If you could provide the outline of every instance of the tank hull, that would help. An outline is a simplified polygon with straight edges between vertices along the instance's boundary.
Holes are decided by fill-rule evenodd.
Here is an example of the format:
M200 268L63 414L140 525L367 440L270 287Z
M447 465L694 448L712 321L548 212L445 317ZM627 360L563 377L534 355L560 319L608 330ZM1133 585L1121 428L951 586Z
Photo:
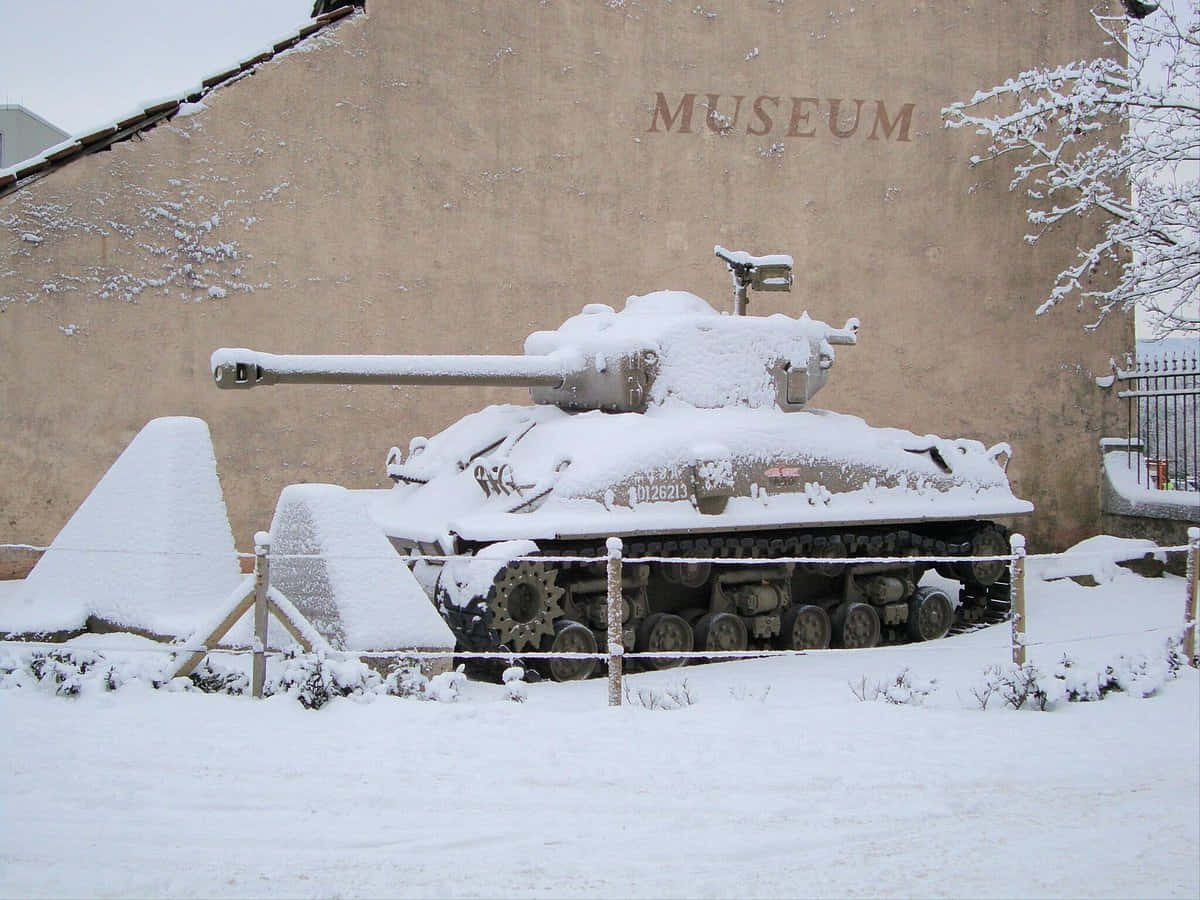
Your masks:
M520 539L554 540L830 526L940 522L1014 516L1030 512L1033 505L1012 495L1001 460L1005 448L869 426L859 418L823 411L784 413L774 409L667 409L645 414L566 413L554 407L495 406L468 417L427 442L407 464L391 466L397 487L371 504L372 515L392 539L452 553L459 539L477 544Z
M554 407L496 406L467 417L429 440L420 439L406 462L395 452L389 471L398 484L367 502L372 517L401 551L469 555L472 562L450 564L424 578L463 649L524 652L605 645L608 635L603 562L563 562L560 557L601 558L610 535L624 539L624 646L646 652L872 646L880 641L938 638L953 625L999 618L1008 606L1005 566L954 562L954 558L1007 553L1007 531L992 520L1029 513L1033 505L1013 495L1004 471L1006 448L870 426L855 417L815 410L787 413L774 409L667 407L643 414L569 413ZM593 665L560 663L549 673L556 678L584 677ZM666 657L643 662L656 669L675 663ZM886 557L914 557L914 562L878 562ZM936 574L942 587L920 586ZM828 558L830 563L800 563L800 559Z

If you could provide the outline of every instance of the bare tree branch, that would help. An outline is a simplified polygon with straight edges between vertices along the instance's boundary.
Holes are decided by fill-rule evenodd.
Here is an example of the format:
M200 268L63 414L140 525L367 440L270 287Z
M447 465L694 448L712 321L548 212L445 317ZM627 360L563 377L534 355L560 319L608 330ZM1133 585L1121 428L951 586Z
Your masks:
M1039 229L1025 238L1032 244L1066 216L1097 215L1106 221L1104 235L1093 247L1080 250L1076 263L1063 270L1036 312L1043 314L1071 295L1094 302L1102 319L1112 311L1139 308L1149 314L1155 332L1200 332L1200 184L1195 163L1200 156L1200 0L1174 0L1155 10L1153 4L1136 6L1143 18L1092 15L1106 37L1110 55L1027 71L941 111L947 128L971 128L989 141L986 152L968 161L974 166L1014 157L1011 191L1022 187L1033 203L1026 218ZM1117 261L1122 271L1117 284L1101 288L1088 288L1087 278L1103 260Z

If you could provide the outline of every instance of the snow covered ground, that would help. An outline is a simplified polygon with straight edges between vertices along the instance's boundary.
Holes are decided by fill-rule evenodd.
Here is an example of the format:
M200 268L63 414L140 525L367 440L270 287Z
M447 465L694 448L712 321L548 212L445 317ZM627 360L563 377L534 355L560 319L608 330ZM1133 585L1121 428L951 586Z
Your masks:
M1185 584L1177 576L1154 579L1108 570L1100 587L1030 580L1029 657L1048 677L1066 652L1079 672L1095 672L1119 657L1147 657L1156 694L1111 693L1097 703L1059 703L1047 711L1007 709L995 696L983 710L973 695L987 666L1009 660L1009 627L996 626L922 645L717 664L630 677L625 707L607 708L605 682L528 685L526 703L509 702L502 686L467 682L454 703L379 696L336 700L312 712L284 695L265 700L151 689L139 683L66 700L39 686L0 691L6 737L0 752L0 892L4 896L444 896L603 897L980 896L1197 897L1200 893L1200 680L1191 668L1163 681L1163 643L1182 621ZM887 684L906 669L917 688L937 681L921 706L858 700L850 685ZM138 645L120 636L96 635L90 646ZM650 709L670 693L686 701L681 709Z

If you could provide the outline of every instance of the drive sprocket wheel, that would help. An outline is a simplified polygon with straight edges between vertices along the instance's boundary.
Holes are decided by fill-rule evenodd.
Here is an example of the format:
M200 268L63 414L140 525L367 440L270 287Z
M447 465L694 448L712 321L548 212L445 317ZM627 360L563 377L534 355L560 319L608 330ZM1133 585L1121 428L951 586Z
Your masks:
M565 593L564 589L557 585L557 570L545 563L528 561L510 563L496 575L487 598L492 615L491 626L501 644L515 651L533 651L539 648L544 638L553 638L555 634L554 622L564 615L561 603Z

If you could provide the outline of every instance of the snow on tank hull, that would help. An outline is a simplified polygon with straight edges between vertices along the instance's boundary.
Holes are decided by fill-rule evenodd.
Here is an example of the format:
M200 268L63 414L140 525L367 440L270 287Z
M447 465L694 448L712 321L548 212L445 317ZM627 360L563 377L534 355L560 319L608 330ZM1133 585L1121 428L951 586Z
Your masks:
M1007 532L990 519L1029 513L1033 505L1014 496L1004 471L1009 448L870 426L859 418L819 410L785 413L773 408L701 408L667 404L643 414L567 413L554 407L494 406L462 419L440 435L416 442L409 460L388 465L397 486L370 502L370 515L399 548L441 554L476 553L475 562L449 564L428 583L463 649L592 651L606 641L603 565L512 561L527 554L602 556L605 537L625 539L625 645L639 650L858 647L889 640L931 639L944 635L954 620L975 622L1004 615L1009 597L1004 564L941 564L938 570L962 583L958 593L918 585L932 564L637 563L638 557L743 558L999 555L1007 552ZM585 677L595 666L589 661L555 661L548 673L557 678Z
M989 450L975 440L950 441L896 429L873 428L857 417L817 410L793 413L747 408L700 409L680 405L640 414L566 413L554 407L495 406L468 417L423 444L406 465L393 462L388 469L398 486L372 504L372 515L395 543L453 554L463 542L475 545L521 539L540 541L682 532L747 531L782 527L933 522L1012 516L1032 511L1032 504L1013 496L1003 466L1009 451L1003 444Z

